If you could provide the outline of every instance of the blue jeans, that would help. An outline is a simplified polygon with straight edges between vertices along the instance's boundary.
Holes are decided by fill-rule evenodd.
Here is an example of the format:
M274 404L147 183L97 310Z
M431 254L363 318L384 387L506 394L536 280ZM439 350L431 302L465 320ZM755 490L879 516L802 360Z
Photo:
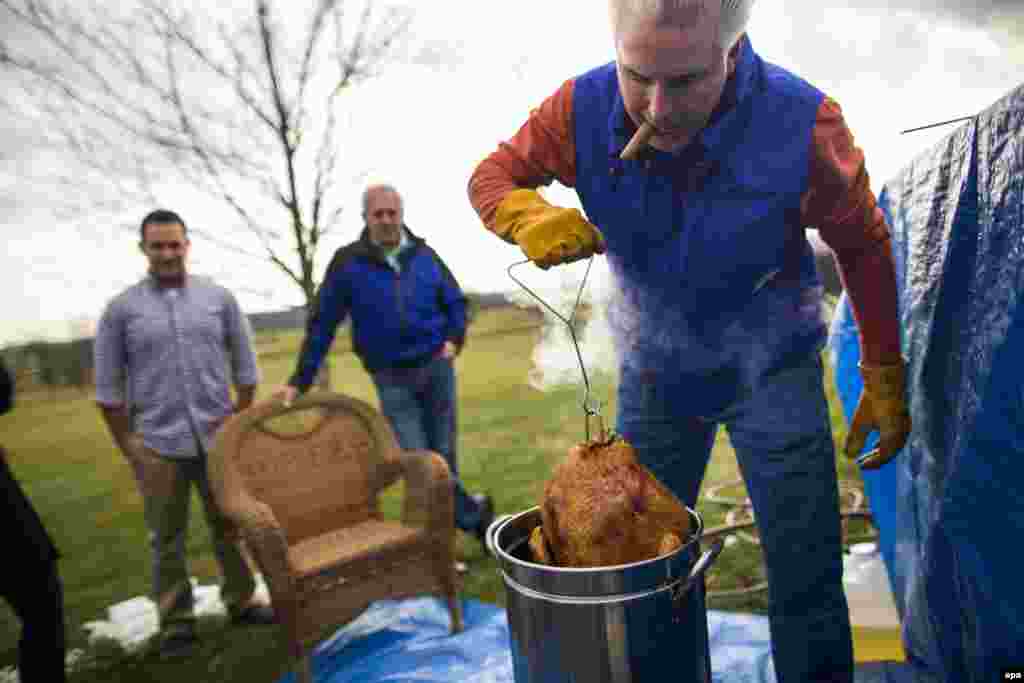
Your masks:
M456 455L456 381L452 360L436 358L421 368L389 368L372 373L383 413L391 423L400 446L404 450L426 449L439 453L447 462L455 482L455 524L464 531L474 532L482 520L480 505L469 496L459 480Z
M655 381L656 375L644 379L625 370L620 388L618 431L636 447L640 461L691 508L695 505L718 425L725 424L758 521L769 586L773 661L778 683L799 683L807 681L853 681L853 653L848 608L842 584L842 554L838 491L834 450L820 357L816 354L765 379L756 391L746 393L718 416L685 416L674 413L672 392ZM694 605L692 619L702 618Z

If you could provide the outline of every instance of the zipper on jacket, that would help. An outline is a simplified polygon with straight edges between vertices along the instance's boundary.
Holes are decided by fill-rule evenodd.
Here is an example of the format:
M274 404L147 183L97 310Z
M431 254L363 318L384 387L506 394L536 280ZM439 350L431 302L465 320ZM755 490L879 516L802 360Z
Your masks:
M404 307L404 303L402 295L401 277L401 273L392 271L395 276L395 287L400 324L401 329L405 327Z

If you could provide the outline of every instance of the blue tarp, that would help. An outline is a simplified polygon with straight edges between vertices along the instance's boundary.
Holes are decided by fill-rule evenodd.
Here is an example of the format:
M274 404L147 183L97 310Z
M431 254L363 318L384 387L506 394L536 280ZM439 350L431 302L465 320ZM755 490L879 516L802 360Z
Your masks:
M507 618L503 608L471 600L463 601L465 629L454 637L449 634L449 618L445 603L435 598L425 597L400 601L382 601L375 603L356 620L342 628L330 639L319 646L313 656L313 672L316 683L514 683ZM762 616L710 611L708 617L714 683L774 683L767 618ZM859 668L856 683L909 683L903 667L880 662ZM294 675L288 674L278 683L294 683Z
M893 251L897 265L904 354L908 362L908 394L914 426L906 447L896 460L878 472L865 472L865 487L879 527L881 547L901 615L905 648L920 681L976 682L1002 680L1003 668L1024 665L1024 588L1014 550L1024 535L1024 264L1024 94L1023 85L919 157L886 186L878 199L893 229ZM834 320L830 341L840 398L849 419L861 391L855 321L844 297Z

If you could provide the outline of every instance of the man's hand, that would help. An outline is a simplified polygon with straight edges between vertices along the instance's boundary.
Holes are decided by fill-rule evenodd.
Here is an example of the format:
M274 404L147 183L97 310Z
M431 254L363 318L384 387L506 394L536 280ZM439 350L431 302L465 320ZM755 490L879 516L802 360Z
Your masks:
M236 387L237 397L237 402L233 408L233 412L237 413L248 409L253 404L256 391L256 385L244 385Z
M298 389L296 387L289 385L285 385L275 390L272 395L272 398L280 400L285 408L289 408L299 393Z
M142 454L145 447L141 435L133 432L126 434L120 445L122 453L132 469L138 485L141 491L145 492L145 476L144 465L142 461Z
M145 492L145 473L143 460L145 447L142 436L133 429L127 406L123 404L97 404L115 444L131 467L141 491Z
M129 432L122 438L121 449L126 458L134 458L144 447L144 441L142 435L136 432Z
M556 265L580 260L605 251L605 244L599 229L585 220L579 209L568 209L552 206L535 190L521 189L508 193L498 206L494 221L496 232L503 237L514 240L530 260L543 269Z
M851 423L845 446L846 457L856 458L861 468L869 470L876 469L889 462L903 447L911 431L911 420L905 397L905 366L901 362L891 365L870 366L862 363L860 369L863 380L863 391ZM859 457L869 435L874 429L879 432L879 444L877 448Z
M455 343L447 339L444 343L439 353L439 357L446 360L451 360L455 358L457 354L457 347Z

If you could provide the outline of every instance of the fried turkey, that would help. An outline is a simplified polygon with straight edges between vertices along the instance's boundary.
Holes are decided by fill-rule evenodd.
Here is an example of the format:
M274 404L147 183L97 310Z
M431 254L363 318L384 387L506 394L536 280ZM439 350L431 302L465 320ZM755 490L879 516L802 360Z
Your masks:
M638 462L633 447L619 437L608 441L577 444L570 449L566 458L556 466L552 476L546 483L540 507L542 524L533 530L529 543L535 561L544 564L567 567L596 567L632 563L656 557L680 547L690 534L690 518L683 504L645 467Z

